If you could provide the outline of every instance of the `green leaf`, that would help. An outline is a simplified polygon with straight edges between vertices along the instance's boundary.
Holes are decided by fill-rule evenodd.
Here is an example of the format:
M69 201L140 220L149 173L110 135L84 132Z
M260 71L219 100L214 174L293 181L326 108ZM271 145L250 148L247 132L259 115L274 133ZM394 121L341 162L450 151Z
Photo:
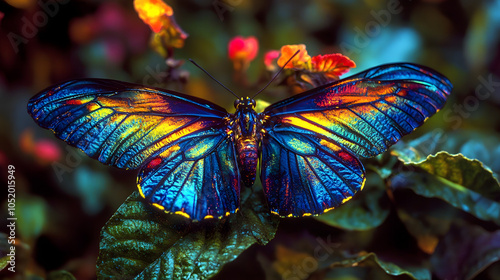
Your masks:
M218 273L224 264L233 260L241 253L254 243L265 244L273 238L280 219L270 214L263 199L261 192L253 193L243 201L242 209L239 213L220 220L206 220L199 222L191 222L177 215L168 215L147 204L135 191L124 203L110 219L102 229L99 256L97 264L98 279L121 278L136 279L206 279Z
M479 193L460 185L434 175L422 172L413 172L407 171L398 174L392 177L389 183L392 189L407 188L411 189L416 193L423 196L440 198L457 208L467 212L475 216L480 219L488 221L493 221L500 225L500 203L487 198Z
M10 259L10 257L9 256L5 256L0 258L0 271L6 268L9 263Z
M443 199L455 207L467 212L481 219L488 221L493 221L500 225L500 186L498 182L491 171L483 165L480 161L469 159L460 154L452 155L446 152L440 152L435 155L431 155L421 161L418 153L411 154L413 150L411 147L405 150L397 150L393 151L404 163L405 166L408 171L402 172L391 178L390 183L394 189L401 188L410 188L418 194L427 197L435 197ZM424 137L418 140L419 141L432 143L429 137L425 138ZM418 147L421 144L416 143Z
M446 152L441 152L435 155L428 156L426 160L418 163L410 164L424 170L428 173L436 176L441 179L451 187L455 188L459 191L464 192L468 190L472 190L490 199L496 200L500 198L500 187L498 181L494 178L493 174L489 169L485 168L481 162L477 160L472 160L467 158L460 154L456 155L451 155Z
M334 267L350 267L354 266L375 267L379 267L387 274L394 276L406 275L412 279L424 280L425 279L431 279L431 275L429 270L425 268L419 267L407 267L403 268L395 264L390 262L382 261L377 257L375 253L360 253L359 256L348 258L341 261L333 263L331 266Z
M341 206L315 218L324 223L336 227L348 230L367 230L378 227L387 217L389 213L389 204L384 189L379 187L384 185L381 179L378 175L372 173L367 176L367 186L361 191L356 194L352 200L347 202Z
M459 130L461 131L450 132L445 134L439 131L426 134L416 139L407 142L403 141L399 142L391 148L391 154L395 156L400 160L406 163L415 163L424 160L430 154L434 154L444 150L452 154L461 154L470 159L477 159L497 173L500 173L500 143L498 140L500 135L495 133L486 133L474 130Z
M470 154L473 146L477 152L480 147L485 147L481 142L464 139L462 134L446 135L439 133L425 135L406 144L397 145L390 153L403 162L404 170L391 178L390 183L393 188L410 188L420 195L427 197L435 197L440 198L457 208L472 214L481 219L488 221L493 221L500 225L500 186L492 171L477 160L468 158L461 154L452 155L447 152L440 152L435 155L431 155L424 158L424 154L446 146L453 150L460 150ZM485 136L483 141L489 146L494 147L498 146L490 141L490 137Z
M470 225L466 225L452 227L446 236L441 240L436 249L435 253L431 258L431 262L434 272L442 279L472 279L478 274L493 263L500 261L500 230L489 232L477 226Z

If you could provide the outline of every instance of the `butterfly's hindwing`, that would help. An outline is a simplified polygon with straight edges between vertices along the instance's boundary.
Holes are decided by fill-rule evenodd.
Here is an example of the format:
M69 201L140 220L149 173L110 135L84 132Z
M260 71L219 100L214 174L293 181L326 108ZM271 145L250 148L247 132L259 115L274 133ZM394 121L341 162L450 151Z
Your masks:
M236 164L236 156L232 139L221 133L214 136L204 136L196 137L191 140L184 140L167 150L165 154L154 159L139 172L138 181L138 186L143 197L159 208L167 212L180 214L196 220L207 218L220 217L237 212L239 205L240 178ZM196 145L190 141L200 143Z
M356 192L362 188L365 178L363 166L355 155L328 139L312 136L306 131L302 133L296 129L274 129L263 139L261 178L265 194L268 199L268 204L272 212L281 216L300 216L321 214L338 206L352 197Z

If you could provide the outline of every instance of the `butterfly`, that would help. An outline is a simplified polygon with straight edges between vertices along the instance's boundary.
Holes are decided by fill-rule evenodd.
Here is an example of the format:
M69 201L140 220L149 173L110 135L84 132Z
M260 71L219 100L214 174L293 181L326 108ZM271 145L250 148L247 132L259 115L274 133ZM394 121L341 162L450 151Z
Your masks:
M363 188L365 181L365 171L360 159L372 157L385 151L402 137L421 125L443 106L452 89L449 79L429 68L409 63L398 63L375 67L350 77L317 87L268 106L261 114L255 111L256 101L252 98L238 98L234 104L236 111L232 115L223 108L208 101L173 91L106 79L88 79L74 80L50 87L31 98L28 104L28 111L38 125L53 131L57 137L78 148L91 157L105 164L126 169L139 169L137 184L140 194L147 202L168 213L176 213L194 220L225 217L238 211L240 206L240 187L253 185L260 165L260 178L269 209L273 213L283 217L296 217L322 214L342 204Z

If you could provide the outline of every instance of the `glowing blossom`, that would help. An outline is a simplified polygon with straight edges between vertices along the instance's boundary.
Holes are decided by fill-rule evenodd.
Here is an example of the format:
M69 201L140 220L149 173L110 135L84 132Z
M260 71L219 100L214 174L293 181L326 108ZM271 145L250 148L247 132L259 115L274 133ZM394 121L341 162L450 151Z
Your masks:
M257 39L253 36L246 38L239 36L235 36L229 43L228 47L229 57L231 60L238 59L243 59L251 61L256 57L258 50L259 45Z
M306 47L303 43L298 45L286 45L281 48L281 55L278 61L278 66L283 67L288 60L298 51L300 51L284 68L293 68L306 69L311 67L306 64L310 64L311 58L306 51Z
M255 59L257 55L259 47L258 40L254 36L250 36L246 38L240 36L236 36L229 42L228 47L228 56L233 62L234 68L237 70L244 70L248 67L250 62Z
M151 40L152 48L164 57L168 57L172 52L171 48L181 48L184 46L184 42L187 38L188 34L184 32L176 22L174 17L172 8L161 0L134 0L134 7L140 17L145 23L149 25L154 34Z
M162 28L164 23L162 18L165 16L168 17L173 16L173 9L168 5L164 2L160 0L134 0L134 7L137 12L139 16L145 23L149 25L153 32L158 33Z
M352 68L356 67L356 64L352 60L347 57L343 55L338 53L333 53L335 54L320 55L312 57L311 62L312 62L313 72L324 72L328 76L337 78L342 75L348 72Z
M352 68L356 67L356 64L349 58L341 54L336 53L332 54L320 55L310 57L306 50L305 44L300 44L298 45L286 45L281 48L281 55L278 60L278 64L281 68L295 52L300 51L285 67L289 69L304 70L313 73L321 73L329 78L338 79L340 75L344 74Z

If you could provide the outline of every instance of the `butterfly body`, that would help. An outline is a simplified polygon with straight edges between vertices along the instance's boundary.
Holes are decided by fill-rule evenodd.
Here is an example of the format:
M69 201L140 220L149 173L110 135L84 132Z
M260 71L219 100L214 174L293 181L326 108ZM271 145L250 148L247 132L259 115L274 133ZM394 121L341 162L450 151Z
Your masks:
M196 220L224 217L239 210L240 185L251 186L259 174L269 211L283 217L296 217L322 214L351 199L365 184L365 171L360 159L377 155L422 124L443 106L453 87L448 79L430 68L408 63L399 63L378 66L350 77L315 88L271 105L261 113L255 112L255 101L250 98L241 98L235 101L236 112L230 115L224 108L204 100L172 91L105 79L91 79L75 80L50 87L32 98L28 104L28 112L39 125L55 132L56 136L103 163L125 169L139 169L137 184L140 193L148 203L168 213L174 213Z
M236 146L236 152L238 159L238 165L244 186L250 187L253 185L256 178L258 161L259 159L259 144L262 138L261 135L261 121L254 108L255 108L256 102L247 96L246 98L241 98L235 101L235 105L236 111L233 117L234 134Z

